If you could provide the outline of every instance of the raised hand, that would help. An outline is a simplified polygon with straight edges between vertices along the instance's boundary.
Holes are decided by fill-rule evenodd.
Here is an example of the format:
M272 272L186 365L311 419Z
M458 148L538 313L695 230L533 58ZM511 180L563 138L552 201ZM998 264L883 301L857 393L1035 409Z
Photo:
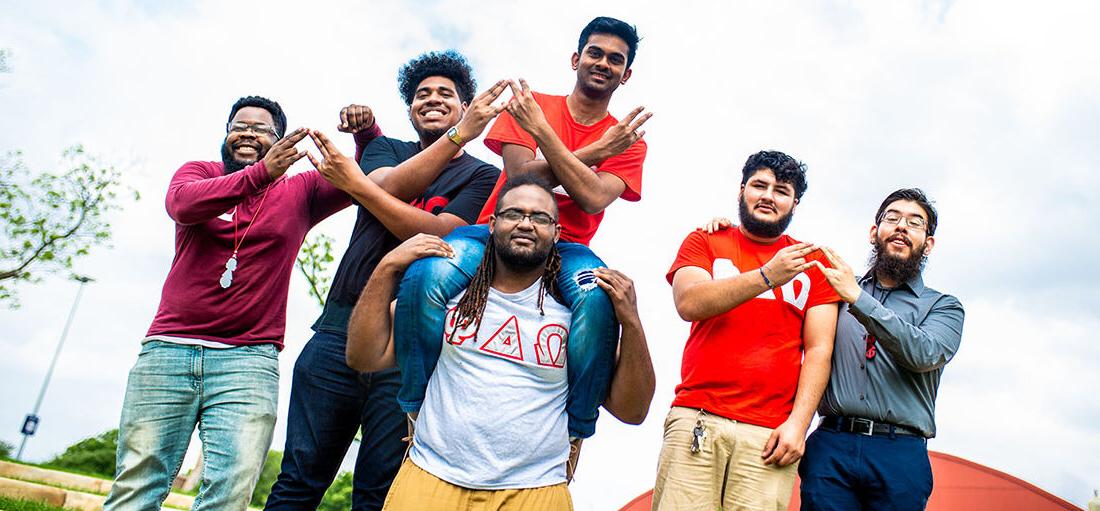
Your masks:
M703 226L701 228L709 234L713 234L716 232L732 227L733 225L732 221L725 217L715 217Z
M366 178L357 164L338 150L328 137L319 131L311 130L309 134L322 156L322 161L316 160L312 154L307 154L308 159L328 182L347 193L357 181Z
M806 261L805 256L817 250L818 247L809 243L798 243L779 250L768 263L761 267L773 287L779 287L790 281L798 274L813 266L815 261Z
M490 88L477 96L468 106L462 118L456 126L457 131L462 140L469 141L479 137L489 122L505 109L506 104L493 105L508 86L509 82L505 80L500 80Z
M521 77L518 86L509 80L508 84L513 94L513 98L506 105L507 110L524 130L533 134L538 129L546 124L545 114L536 101L527 82Z
M645 130L638 131L642 125L652 117L652 112L642 113L645 107L639 106L633 110L616 124L610 128L603 134L598 142L603 145L611 156L620 154L644 136Z
M305 151L300 152L295 149L295 145L307 135L308 131L304 128L298 128L283 138L275 142L265 155L263 161L270 177L274 179L284 174L292 164L306 155Z
M850 304L855 302L861 293L861 289L850 266L838 255L831 248L825 247L820 248L828 260L832 268L827 267L818 261L813 261L822 272L831 286L835 290L842 300Z
M373 113L370 107L362 105L352 104L341 109L340 114L340 123L337 127L338 131L353 134L372 127L375 121Z
M621 323L626 318L638 316L636 294L633 281L625 275L616 270L604 268L597 268L592 271L597 278L597 284L608 294L617 317Z
M427 257L454 257L454 249L438 236L424 233L419 233L405 241L383 257L379 264L381 266L386 265L398 270L403 271L413 262L419 259Z

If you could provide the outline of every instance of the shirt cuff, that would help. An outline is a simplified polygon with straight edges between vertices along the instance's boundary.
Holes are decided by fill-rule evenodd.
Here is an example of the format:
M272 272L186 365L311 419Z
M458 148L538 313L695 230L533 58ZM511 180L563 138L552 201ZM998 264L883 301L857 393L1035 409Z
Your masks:
M382 132L377 121L375 121L370 128L358 132L353 134L354 141L357 147L364 147L372 140L382 135Z
M247 170L249 184L253 186L255 190L258 190L264 186L272 182L273 180L269 173L264 160L261 159L249 167Z
M861 289L860 294L856 301L850 305L850 309L866 317L870 317L872 314L880 305L870 294Z

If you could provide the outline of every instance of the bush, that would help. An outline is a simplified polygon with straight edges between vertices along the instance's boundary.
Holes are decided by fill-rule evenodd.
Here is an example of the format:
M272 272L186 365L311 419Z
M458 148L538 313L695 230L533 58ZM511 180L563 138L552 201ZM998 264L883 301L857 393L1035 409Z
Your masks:
M97 436L85 439L70 446L63 453L46 463L50 467L73 471L109 479L114 476L118 436L118 429L113 429Z
M252 494L251 505L257 507L263 508L280 471L283 454L281 451L269 451L264 463L256 486Z
M339 474L325 494L323 499L317 509L317 511L344 511L350 509L352 504L353 476L352 472L344 472Z
M14 449L13 445L5 441L0 440L0 459L10 459Z

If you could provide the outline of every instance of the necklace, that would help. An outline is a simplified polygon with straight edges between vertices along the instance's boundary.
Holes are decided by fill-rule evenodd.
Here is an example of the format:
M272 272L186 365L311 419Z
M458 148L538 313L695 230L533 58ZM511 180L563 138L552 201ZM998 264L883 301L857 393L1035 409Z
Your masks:
M220 285L224 290L231 286L233 278L233 273L238 267L238 252L245 239L261 213L267 194L276 183L271 183L262 195L260 203L255 213L249 222L243 234L239 240L237 238L237 213L240 206L235 206L233 214L234 230L234 246L233 253L224 265L225 269L219 281Z

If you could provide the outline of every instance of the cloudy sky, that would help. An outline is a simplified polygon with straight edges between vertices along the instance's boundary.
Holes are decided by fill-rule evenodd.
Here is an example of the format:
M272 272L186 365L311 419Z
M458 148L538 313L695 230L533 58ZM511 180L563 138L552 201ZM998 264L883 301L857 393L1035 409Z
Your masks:
M585 450L573 492L578 510L612 510L652 486L663 420L672 396L688 326L677 317L663 276L685 234L714 215L733 215L740 166L748 154L767 147L785 151L808 163L810 187L788 232L799 238L832 245L859 269L867 258L866 234L878 201L893 189L919 185L938 201L942 220L925 281L960 298L968 312L961 351L945 372L938 401L939 436L929 446L1011 473L1082 506L1100 485L1099 300L1091 288L1100 276L1091 261L1100 247L1094 234L1100 196L1100 53L1095 23L1100 8L1085 2L871 1L613 3L563 2L525 6L512 2L331 2L309 9L302 3L151 2L48 3L0 1L0 48L9 48L11 73L0 74L0 151L20 149L34 172L56 169L62 149L77 143L125 172L125 182L144 196L114 215L114 247L95 250L77 269L99 280L88 288L41 412L43 423L26 450L30 460L45 460L76 440L117 426L126 377L155 309L173 251L173 228L162 201L170 175L185 161L217 159L228 107L240 96L259 93L279 100L292 124L333 132L339 108L351 102L370 104L389 135L413 138L394 81L399 64L425 50L455 48L469 56L481 83L524 76L537 90L566 94L573 83L569 62L580 28L595 15L612 15L635 23L643 37L632 78L610 104L613 114L643 105L656 114L647 126L648 154L641 202L611 206L592 248L634 278L659 380L650 418L641 427L626 427L606 417ZM17 444L22 416L30 410L77 288L73 282L52 278L20 289L22 309L0 312L0 439ZM282 448L290 370L318 311L297 275L291 283L276 448ZM318 227L344 244L354 217L346 211ZM500 162L478 143L473 154ZM338 144L351 152L351 140L340 136Z

